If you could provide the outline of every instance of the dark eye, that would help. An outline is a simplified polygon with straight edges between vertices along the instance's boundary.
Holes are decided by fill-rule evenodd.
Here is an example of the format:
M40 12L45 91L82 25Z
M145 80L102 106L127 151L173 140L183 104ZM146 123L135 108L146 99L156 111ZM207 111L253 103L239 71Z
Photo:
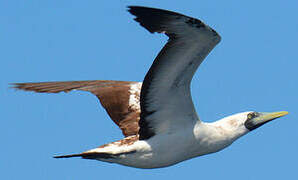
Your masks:
M252 119L258 116L258 113L256 112L252 112L247 115L247 119Z

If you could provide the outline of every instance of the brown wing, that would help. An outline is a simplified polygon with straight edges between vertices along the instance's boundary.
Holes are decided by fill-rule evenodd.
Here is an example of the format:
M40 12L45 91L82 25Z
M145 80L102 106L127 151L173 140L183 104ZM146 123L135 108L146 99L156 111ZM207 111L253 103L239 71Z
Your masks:
M140 93L142 83L138 82L118 81L93 80L95 81L76 81L54 82L23 83L15 83L14 88L23 90L28 91L34 91L40 93L51 93L68 92L72 90L77 90L88 91L92 93L97 96L103 106L111 118L120 128L125 136L129 136L138 134L139 128L138 122L140 118L140 107L139 103Z

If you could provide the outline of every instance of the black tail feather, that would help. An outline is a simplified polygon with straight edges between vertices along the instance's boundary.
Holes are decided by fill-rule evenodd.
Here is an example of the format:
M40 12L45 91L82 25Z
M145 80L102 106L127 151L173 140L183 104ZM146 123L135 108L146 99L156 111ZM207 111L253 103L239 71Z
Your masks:
M72 155L67 155L55 156L52 158L65 158L78 157L82 157L82 154L70 154Z
M90 152L88 153L72 154L68 155L54 156L54 158L65 158L80 157L84 159L104 159L115 158L115 155L107 153L102 153Z
M88 152L77 154L64 155L58 156L54 156L54 158L65 158L78 157L82 157L84 159L107 159L116 158L121 155L125 154L129 154L137 152L135 151L130 151L132 152L120 153L116 154L106 153L90 152Z
M107 159L116 158L121 155L134 153L137 151L133 151L129 152L115 154L107 153L89 152L86 152L78 154L63 155L59 156L54 156L54 158L65 158L78 157L82 157L84 159Z

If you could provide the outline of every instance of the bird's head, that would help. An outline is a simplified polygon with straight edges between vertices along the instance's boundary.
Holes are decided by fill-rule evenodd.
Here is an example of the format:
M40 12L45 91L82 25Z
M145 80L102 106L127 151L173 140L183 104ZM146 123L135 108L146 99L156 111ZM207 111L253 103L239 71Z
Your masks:
M225 118L217 122L216 121L216 125L220 125L220 127L230 134L232 139L236 139L241 136L273 120L280 117L287 115L288 113L287 111L271 112L260 112L248 111L250 112L245 112L232 115Z
M280 111L278 112L270 112L272 113L266 112L250 112L246 115L246 119L244 123L245 128L246 128L251 131L277 118L287 115L289 113L286 111Z

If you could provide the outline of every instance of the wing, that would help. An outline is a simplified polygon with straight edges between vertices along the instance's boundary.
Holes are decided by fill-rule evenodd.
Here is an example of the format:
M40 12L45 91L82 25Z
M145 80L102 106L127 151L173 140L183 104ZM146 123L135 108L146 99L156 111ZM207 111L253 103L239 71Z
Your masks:
M209 53L220 41L220 36L212 29L201 21L181 14L164 10L158 9L135 6L130 6L128 11L132 14L136 16L135 20L142 26L152 33L156 32L161 33L165 33L169 38L168 42L159 53L145 77L142 87L140 100L141 110L141 118L139 122L140 128L139 134L141 139L147 139L156 134L165 133L170 133L183 128L191 124L192 125L199 120L192 101L190 90L190 86L191 80L197 68Z
M111 118L120 128L125 136L129 136L138 134L139 129L138 122L140 118L140 107L139 103L140 93L142 83L138 82L118 81L110 81L96 80L94 81L77 81L55 82L24 83L18 83L14 84L14 88L21 89L27 91L33 91L41 93L58 93L63 91L68 92L72 90L77 90L88 91L92 93L97 96L103 106Z

